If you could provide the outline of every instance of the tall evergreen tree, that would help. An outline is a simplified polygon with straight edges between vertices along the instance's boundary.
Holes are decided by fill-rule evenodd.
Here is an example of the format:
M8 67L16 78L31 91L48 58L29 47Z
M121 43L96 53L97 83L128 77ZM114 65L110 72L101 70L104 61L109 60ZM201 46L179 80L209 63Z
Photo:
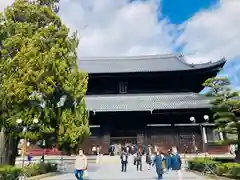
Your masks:
M213 107L212 109L214 113L214 118L217 129L226 134L226 138L225 143L230 144L237 144L240 148L240 99L239 92L233 91L230 87L230 83L228 79L226 78L209 78L203 85L208 88L209 88L209 90L207 94L209 96L213 96L214 100L212 101ZM240 152L238 147L238 149L236 153L236 160L240 162Z
M0 121L1 131L0 145L1 157L5 157L1 163L14 164L17 147L17 141L23 136L32 139L43 139L46 134L56 135L58 145L67 144L73 147L77 145L80 140L89 135L88 117L86 111L86 107L84 98L87 90L87 84L88 78L87 74L79 69L77 63L77 54L76 49L78 45L77 33L70 34L68 29L57 15L58 9L58 0L16 0L12 5L7 7L4 12L0 14L0 99L1 103L0 112L1 117ZM22 134L17 127L16 120L22 118L24 126L30 126L34 118L38 118L40 125L38 129ZM59 106L60 99L66 99L66 101Z

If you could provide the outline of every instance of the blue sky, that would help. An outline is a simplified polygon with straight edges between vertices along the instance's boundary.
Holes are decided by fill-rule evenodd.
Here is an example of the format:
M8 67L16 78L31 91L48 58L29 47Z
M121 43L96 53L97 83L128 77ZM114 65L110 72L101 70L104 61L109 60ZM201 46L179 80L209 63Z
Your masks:
M163 0L161 3L162 12L163 16L169 19L172 23L177 24L182 24L182 23L190 18L199 11L204 9L208 9L211 7L216 5L219 1L217 0Z
M194 63L203 63L211 61L216 61L224 57L229 60L220 74L229 76L232 82L235 87L240 87L240 4L240 0L60 0L60 15L65 24L73 31L78 30L80 39L78 52L81 60L81 56L129 56L159 54L165 54L178 52L183 53L187 62ZM8 4L14 0L0 0L0 12Z
M168 19L171 23L178 24L182 24L193 16L200 11L209 9L210 8L218 6L219 0L163 0L161 5L162 11L162 16ZM225 65L223 70L218 74L221 76L228 76L232 83L234 87L239 87L240 85L240 58L235 57ZM181 52L181 47L178 49L174 49Z

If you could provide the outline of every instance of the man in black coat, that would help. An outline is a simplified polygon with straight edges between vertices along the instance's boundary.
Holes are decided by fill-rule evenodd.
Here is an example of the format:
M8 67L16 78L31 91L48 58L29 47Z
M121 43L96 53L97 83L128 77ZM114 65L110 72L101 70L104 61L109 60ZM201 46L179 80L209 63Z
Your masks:
M126 172L128 160L128 155L126 151L123 151L120 157L121 161L122 169L121 168L122 172Z
M139 150L136 155L136 161L137 171L142 171L142 154L141 150Z

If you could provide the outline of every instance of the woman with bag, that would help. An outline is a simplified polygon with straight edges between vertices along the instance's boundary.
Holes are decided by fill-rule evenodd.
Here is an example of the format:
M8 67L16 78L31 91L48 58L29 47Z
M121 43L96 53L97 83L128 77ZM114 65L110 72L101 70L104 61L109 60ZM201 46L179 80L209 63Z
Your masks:
M78 180L83 180L83 178L86 174L85 175L83 174L87 172L87 157L84 155L83 150L79 150L79 154L76 157L75 164L75 168L74 172L75 176L77 179Z

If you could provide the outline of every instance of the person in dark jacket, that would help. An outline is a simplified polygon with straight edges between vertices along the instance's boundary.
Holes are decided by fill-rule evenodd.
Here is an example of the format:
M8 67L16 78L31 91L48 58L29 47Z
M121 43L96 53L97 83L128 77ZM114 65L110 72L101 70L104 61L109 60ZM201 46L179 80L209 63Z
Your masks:
M127 168L128 159L128 155L126 151L123 151L120 157L121 161L122 168L122 172L126 172Z
M181 169L182 163L181 158L177 151L177 148L173 147L175 148L172 148L171 164L172 171L174 172L174 177L175 175L174 179L182 180L182 174Z
M167 172L171 170L171 159L172 153L170 149L169 148L168 153L165 158L166 158L166 166Z
M147 153L146 156L146 162L148 166L148 170L150 170L151 169L152 161L150 153Z
M136 158L136 159L135 162L136 160L137 171L142 171L142 153L140 149L137 153Z
M163 161L163 157L161 155L159 151L157 151L155 157L154 156L153 166L157 167L156 168L156 172L159 180L163 178L163 169L162 165Z

